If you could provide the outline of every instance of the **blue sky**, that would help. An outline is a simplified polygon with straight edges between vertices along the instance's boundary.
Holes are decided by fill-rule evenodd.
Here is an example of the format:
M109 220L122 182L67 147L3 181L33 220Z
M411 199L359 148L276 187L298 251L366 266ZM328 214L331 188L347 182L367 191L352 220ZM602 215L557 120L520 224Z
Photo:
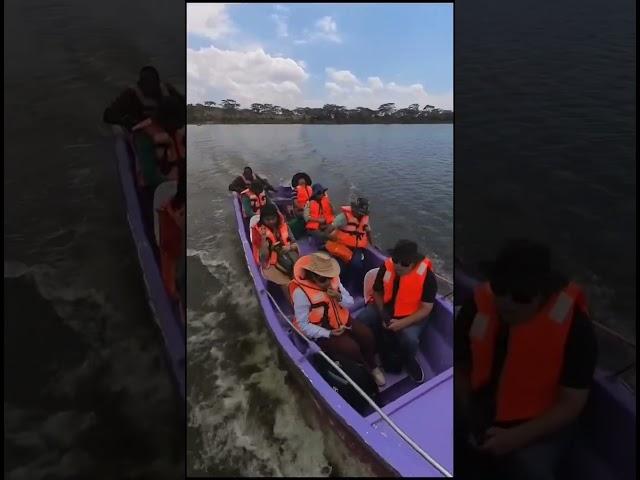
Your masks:
M235 98L246 107L250 102L273 103L287 107L306 106L320 106L326 103L338 103L352 108L358 106L377 107L381 102L396 102L400 108L411 103L428 104L451 109L453 97L453 5L447 4L189 4L187 12L187 54L188 70L187 93L189 102Z

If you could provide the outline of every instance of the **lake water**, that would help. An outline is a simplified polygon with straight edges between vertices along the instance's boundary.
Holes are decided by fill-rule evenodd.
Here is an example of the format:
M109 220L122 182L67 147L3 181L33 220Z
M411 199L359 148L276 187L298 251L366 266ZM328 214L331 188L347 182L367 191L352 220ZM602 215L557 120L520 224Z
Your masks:
M139 69L146 64L155 64L163 77L184 92L184 4L170 1L114 2L86 2L75 0L46 0L35 2L5 1L5 7L4 281L5 371L5 479L60 478L134 478L184 478L184 421L164 358L162 341L146 304L144 287L125 215L111 130L102 124L102 111L123 88L136 80Z
M205 125L188 127L188 330L188 473L252 475L356 475L366 471L335 449L337 441L313 428L313 420L305 417L310 408L296 385L291 383L277 357L277 347L266 331L239 240L227 185L248 165L268 178L272 184L289 183L294 172L306 171L314 181L327 186L334 206L344 205L353 194L370 198L373 235L376 245L390 249L398 238L412 238L434 262L437 272L450 279L452 274L453 188L453 125ZM440 282L440 293L448 293L450 289L446 282Z

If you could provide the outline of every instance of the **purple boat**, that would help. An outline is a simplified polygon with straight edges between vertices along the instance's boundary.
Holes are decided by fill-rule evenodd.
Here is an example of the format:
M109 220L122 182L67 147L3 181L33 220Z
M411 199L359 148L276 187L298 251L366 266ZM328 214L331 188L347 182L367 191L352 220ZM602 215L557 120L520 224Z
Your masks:
M145 208L141 193L136 187L135 154L128 134L116 127L116 150L118 171L124 196L128 222L136 249L150 309L153 317L161 332L164 341L166 354L180 398L184 402L185 398L186 338L185 326L179 304L172 299L165 289L161 274L153 224L152 208Z
M361 461L369 465L374 473L381 476L424 477L451 477L453 472L453 305L442 296L438 296L420 344L418 359L425 373L425 382L417 385L405 374L387 374L387 384L380 389L376 402L370 400L369 409L360 414L327 382L316 367L330 362L336 374L343 376L343 372L323 354L314 342L307 340L292 327L293 309L278 286L264 280L253 258L248 222L243 218L239 195L234 192L232 201L242 245L251 277L269 329L280 347L289 370L306 388L312 396L315 406L344 442L347 449ZM271 198L282 213L291 212L293 192L290 186L280 186ZM380 267L387 257L375 247L369 246L365 252L365 272ZM318 250L316 243L309 237L297 238L301 254L305 255ZM350 309L354 318L365 305L363 297L364 280L362 290L349 292L354 296L355 305Z
M577 478L587 480L636 479L636 411L635 392L616 375L597 368L594 383L586 408L579 420L579 432L567 458L563 459L562 471L558 478ZM478 280L456 267L454 301L456 309L472 296L474 287L478 284Z

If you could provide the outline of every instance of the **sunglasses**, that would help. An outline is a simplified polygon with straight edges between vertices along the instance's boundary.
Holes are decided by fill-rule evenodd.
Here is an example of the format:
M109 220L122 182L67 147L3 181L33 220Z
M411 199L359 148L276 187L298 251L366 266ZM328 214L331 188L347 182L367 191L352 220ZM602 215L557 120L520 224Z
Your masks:
M414 263L411 261L400 261L396 258L392 257L392 260L394 264L403 266L404 268L409 267Z

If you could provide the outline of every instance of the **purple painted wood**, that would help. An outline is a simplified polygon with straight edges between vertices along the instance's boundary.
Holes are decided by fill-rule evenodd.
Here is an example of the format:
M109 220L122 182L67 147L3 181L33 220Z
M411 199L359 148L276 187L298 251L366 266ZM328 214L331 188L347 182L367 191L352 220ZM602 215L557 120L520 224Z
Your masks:
M134 157L128 138L123 134L117 134L116 139L116 149L118 170L125 200L126 213L133 240L135 244L142 275L146 289L148 303L154 319L160 330L164 341L166 354L180 398L184 403L186 390L185 385L186 351L185 343L186 337L185 327L177 305L166 292L154 251L153 238L150 239L145 228L144 218L136 188L134 169Z
M289 325L281 317L268 298L267 291L273 295L284 312L291 313L291 307L283 300L278 288L267 285L254 261L245 221L242 216L239 196L233 192L232 203L235 213L241 243L258 298L270 331L280 347L288 367L296 378L300 380L314 399L317 407L355 455L372 466L379 475L442 477L441 473L407 443L376 414L364 417L354 410L320 375L308 360L313 349L306 349L303 343L296 341ZM453 367L452 363L453 333L453 306L440 296L428 321L429 325L421 342L419 360L432 374L425 383L407 388L407 381L399 379L384 390L388 403L382 406L383 411L424 450L449 471L453 473ZM365 271L381 265L386 257L378 250L371 247L365 253ZM284 212L292 197L291 187L280 187L272 198ZM299 241L303 255L316 249L315 242L305 238Z

